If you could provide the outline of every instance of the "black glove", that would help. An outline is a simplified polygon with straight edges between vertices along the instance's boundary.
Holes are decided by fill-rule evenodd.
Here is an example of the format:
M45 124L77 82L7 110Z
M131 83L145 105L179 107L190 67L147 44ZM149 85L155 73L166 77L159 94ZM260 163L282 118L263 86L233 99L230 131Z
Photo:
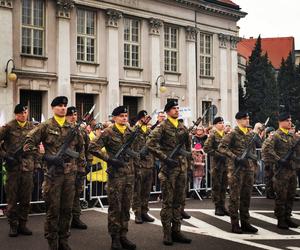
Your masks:
M178 161L172 159L168 157L168 158L165 159L164 162L168 167L173 168L177 167L179 165Z
M4 159L5 160L8 167L10 168L16 166L18 163L18 161L14 158L10 156L5 156Z
M115 158L109 158L107 161L108 165L110 165L114 167L119 168L124 167L124 162L121 161Z
M278 159L278 164L279 166L288 167L289 165L289 161L288 160L280 159L279 161Z
M43 159L48 163L46 164L58 166L63 166L64 162L62 158L52 155L44 155Z
M236 165L240 165L243 166L247 165L248 160L245 158L243 159L239 157L236 157L235 162Z
M140 158L144 160L145 160L147 155L148 155L148 151L147 148L142 148L142 150L140 152Z

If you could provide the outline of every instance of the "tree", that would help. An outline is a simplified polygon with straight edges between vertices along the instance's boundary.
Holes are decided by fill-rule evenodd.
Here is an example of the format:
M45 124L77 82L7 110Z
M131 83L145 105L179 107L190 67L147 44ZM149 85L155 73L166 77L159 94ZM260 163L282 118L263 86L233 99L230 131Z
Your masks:
M238 92L239 96L239 110L245 110L245 102L244 97L245 95L243 85L242 87L241 83L238 84L238 88L239 94Z

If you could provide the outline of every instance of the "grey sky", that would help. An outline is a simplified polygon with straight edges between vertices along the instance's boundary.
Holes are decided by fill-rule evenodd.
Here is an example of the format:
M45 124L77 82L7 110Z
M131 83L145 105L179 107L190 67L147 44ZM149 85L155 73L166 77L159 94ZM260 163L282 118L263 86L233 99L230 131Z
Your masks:
M300 48L300 32L299 28L300 8L300 0L232 0L241 7L242 11L249 13L245 18L241 19L238 23L240 27L240 36L248 38L252 36L257 38L260 33L263 38L266 37L280 37L293 36L295 39L295 48L299 50Z

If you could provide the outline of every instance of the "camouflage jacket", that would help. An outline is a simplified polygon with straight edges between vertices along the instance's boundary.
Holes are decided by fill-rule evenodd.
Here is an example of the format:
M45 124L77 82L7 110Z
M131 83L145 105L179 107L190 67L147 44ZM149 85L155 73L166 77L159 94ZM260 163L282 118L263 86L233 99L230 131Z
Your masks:
M0 128L0 141L4 140L3 141L3 146L2 157L6 155L11 156L9 157L14 157L15 152L18 150L22 150L22 148L26 138L26 135L35 127L31 122L27 121L24 127L20 126L15 119ZM18 159L19 165L14 168L15 170L19 169L23 171L33 171L35 165L34 158L38 155L36 150L34 155L20 154Z
M66 138L73 126L66 121L61 128L54 118L50 118L31 131L27 136L24 147L24 151L28 151L31 152L36 149L42 141L45 151L45 155L55 155L59 150L64 143ZM79 153L79 158L75 159L68 156L63 156L64 164L64 174L77 171L84 172L86 162L84 148L84 142L81 133L78 133L73 139L69 146L70 149Z
M119 131L115 125L112 126L105 129L101 135L90 142L89 149L89 153L97 157L99 156L102 160L107 161L109 158L113 158L118 151L130 136L132 131L128 126L123 135L120 131ZM133 162L133 158L126 155L122 156L122 160L126 163L124 167L120 168L115 172L112 166L108 165L108 172L114 171L114 178L116 178L120 176L129 175L134 173ZM101 149L105 146L106 152L104 153Z
M161 123L159 127L157 127L152 131L147 140L147 146L150 152L155 156L162 161L168 157L171 153L175 147L181 143L183 143L182 149L191 152L191 141L189 136L188 129L180 121L177 128L167 119ZM182 156L183 155L179 155L174 159L180 162L180 167L184 172L189 166L186 157ZM162 171L168 171L166 166L162 163Z

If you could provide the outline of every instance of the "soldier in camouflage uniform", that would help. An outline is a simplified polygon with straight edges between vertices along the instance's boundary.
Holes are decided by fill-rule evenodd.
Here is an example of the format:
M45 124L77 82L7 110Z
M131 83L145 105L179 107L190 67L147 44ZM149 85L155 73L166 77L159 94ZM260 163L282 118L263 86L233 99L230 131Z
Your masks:
M31 196L33 185L33 179L34 161L32 156L15 152L17 151L21 152L26 135L34 128L32 122L27 121L28 115L27 107L21 104L17 104L14 110L15 118L7 124L0 128L0 141L3 141L4 150L0 153L6 162L7 180L5 188L8 206L7 207L7 215L10 226L9 237L15 237L19 234L28 235L32 235L32 233L26 226L26 224L30 207ZM17 204L19 201L19 207Z
M264 142L262 150L263 152L263 159L274 164L274 173L273 182L274 190L276 194L275 201L275 208L274 212L278 220L277 226L282 229L296 228L299 226L291 220L292 211L293 205L293 201L296 193L297 181L295 165L295 161L296 159L295 155L289 160L284 159L285 156L291 148L296 142L296 139L288 132L291 128L291 117L289 113L284 112L284 113L279 114L279 129L274 133L272 137ZM295 153L299 150L299 146Z
M224 137L219 145L219 152L228 158L228 182L230 190L229 211L231 219L232 228L232 232L240 234L244 232L255 233L259 231L249 223L250 216L249 213L250 200L254 182L254 172L256 163L254 161L247 158L242 159L241 157L243 153L248 146L254 134L248 130L249 122L249 115L245 112L238 112L235 117L238 125L232 132L224 136ZM252 154L255 152L255 145L253 144ZM241 221L241 228L239 224L239 216ZM235 170L240 167L239 171Z
M109 173L108 177L107 188L108 201L109 205L108 212L108 229L110 236L111 234L112 242L111 249L113 250L124 249L136 249L136 245L127 239L128 226L128 222L130 219L130 211L133 187L134 183L134 174L133 159L126 154L121 161L113 157L130 136L132 132L130 128L127 126L128 120L128 112L126 106L119 106L113 110L112 115L115 122L113 126L106 128L100 136L95 138L89 145L89 152L93 155L107 162L108 166L107 172ZM106 154L101 150L104 146L106 150Z
M162 202L161 219L164 233L163 242L166 245L171 245L175 242L186 243L191 243L191 239L186 238L181 232L181 208L184 203L185 195L185 190L187 178L187 166L188 168L187 158L179 154L173 159L168 157L176 145L183 143L182 149L191 152L191 143L189 137L188 131L184 124L178 121L179 109L177 101L170 101L166 104L165 108L168 118L152 131L147 141L148 150L161 160L161 169L159 175L161 185L163 204Z
M137 152L141 152L141 156L140 160L134 163L135 173L135 179L132 208L135 214L135 223L140 224L144 222L152 222L155 220L148 215L149 208L148 207L148 203L152 185L153 177L153 170L154 162L152 154L151 155L146 147L146 140L151 131L146 127L151 118L147 113L147 111L143 110L138 113L137 118L138 121L136 125L141 128L141 132L134 142L133 149Z
M45 150L44 159L47 167L42 188L46 207L45 237L48 241L50 250L67 250L71 249L68 244L68 239L70 235L70 226L72 215L72 209L75 192L75 179L78 166L84 167L85 163L83 138L79 132L70 143L69 148L79 153L79 159L65 155L61 157L56 155L59 150L64 143L73 126L65 120L68 99L62 95L54 98L51 104L54 116L42 123L28 134L24 147L24 151L32 152L42 141Z
M82 168L79 164L76 176L75 185L75 193L72 211L72 221L71 226L72 228L83 229L83 230L87 229L87 225L83 222L80 219L81 211L80 200L80 196L83 190L84 186L84 180L86 175L85 168ZM77 121L77 111L76 107L72 106L67 108L66 119L70 124L74 124L75 125ZM80 131L82 134L84 141L85 157L87 161L88 159L87 151L89 143L89 138L86 134L86 133L82 128Z
M204 145L204 151L211 157L212 183L212 199L215 205L215 214L219 216L229 215L229 214L225 207L226 190L228 183L227 178L227 174L226 157L218 151L218 147L221 141L225 134L224 131L224 121L222 117L216 117L213 122L214 127L213 131L206 141Z

